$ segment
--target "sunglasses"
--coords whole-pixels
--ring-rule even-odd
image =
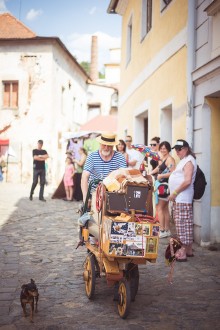
[[[133,142],[130,140],[125,140],[125,142]]]
[[[184,148],[182,147],[178,147],[174,149],[177,151],[175,152],[178,152],[182,150]]]
[[[150,146],[154,146],[154,147],[158,144],[150,144]]]

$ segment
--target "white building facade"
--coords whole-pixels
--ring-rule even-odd
[[[15,183],[20,182],[24,183],[32,181],[32,151],[37,145],[39,139],[44,140],[44,146],[50,157],[47,162],[49,182],[55,186],[61,181],[65,165],[65,154],[67,143],[66,134],[79,131],[81,126],[96,115],[95,110],[97,114],[109,115],[111,111],[111,99],[116,92],[115,87],[93,84],[89,76],[71,54],[58,37],[38,37],[12,15],[7,13],[0,15],[0,155],[7,157],[7,164],[6,181]]]
[[[32,174],[32,164],[31,154],[32,150],[36,145],[38,139],[43,139],[45,148],[50,156],[48,167],[53,176],[52,181],[59,175],[62,147],[60,140],[63,132],[75,130],[87,119],[87,81],[88,77],[70,55],[58,39],[54,38],[37,38],[39,39],[15,40],[0,41],[0,68],[1,78],[0,121],[2,128],[9,124],[10,128],[1,135],[1,139],[9,139],[11,147],[14,149],[16,156],[9,159],[8,176],[8,180],[15,181],[26,182]],[[17,104],[11,105],[5,103],[7,87],[11,89],[16,88],[17,97]]]
[[[220,0],[206,0],[204,1],[198,0],[196,1],[189,1],[190,23],[194,32],[191,35],[191,42],[194,46],[192,49],[193,53],[192,60],[192,73],[193,99],[191,100],[193,105],[193,115],[189,120],[188,131],[193,133],[192,135],[194,148],[197,158],[197,162],[202,165],[202,168],[205,173],[207,181],[206,191],[202,199],[194,202],[194,228],[195,238],[197,242],[201,242],[201,245],[207,245],[211,242],[220,242],[220,197],[219,190],[220,178],[219,174],[220,148],[220,83],[220,39],[219,35],[220,27]]]

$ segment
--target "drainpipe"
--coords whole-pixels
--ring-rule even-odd
[[[188,13],[187,36],[187,106],[186,129],[186,138],[190,146],[193,147],[194,141],[194,87],[192,79],[192,73],[195,68],[195,54],[196,34],[195,30],[196,24],[196,11],[195,7],[196,5],[196,1],[188,0]],[[201,226],[201,237],[200,246],[206,246],[210,245],[210,204],[211,206],[210,194],[205,194],[205,195],[200,203],[200,205],[194,202],[194,214],[195,218],[200,216]],[[208,123],[210,119],[210,114],[206,111],[204,105],[202,112],[203,117],[202,121],[206,122],[209,127]],[[207,151],[203,150],[204,154],[209,154],[209,147]],[[205,143],[205,148],[207,145]]]
[[[187,36],[187,105],[186,128],[186,139],[191,147],[193,147],[193,134],[194,114],[194,104],[193,89],[192,72],[195,68],[195,1],[189,0],[188,1],[188,13]]]

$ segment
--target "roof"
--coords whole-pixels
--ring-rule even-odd
[[[109,115],[103,116],[105,115],[100,115],[92,119],[85,124],[81,126],[80,130],[83,131],[95,131],[102,132],[106,131],[117,132],[117,117],[113,115]]]
[[[27,27],[13,16],[9,13],[2,13],[4,14],[0,14],[0,38],[8,39],[13,38],[21,39],[26,38],[32,38],[36,37],[36,34]]]
[[[26,43],[31,42],[35,42],[39,43],[40,42],[45,43],[43,42],[57,43],[67,54],[71,59],[79,68],[80,70],[86,77],[89,81],[91,79],[84,69],[83,68],[77,61],[58,37],[44,37],[38,36],[21,22],[9,13],[3,13],[5,14],[0,14],[0,41],[3,42],[7,41],[8,45],[8,42],[25,41]]]
[[[111,0],[107,10],[107,13],[112,14],[116,14],[116,8],[119,0]]]

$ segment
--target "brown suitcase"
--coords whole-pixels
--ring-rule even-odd
[[[126,187],[126,192],[124,193],[110,192],[106,191],[106,210],[112,213],[117,212],[127,212],[130,210],[134,209],[136,212],[145,213],[147,212],[147,207],[146,203],[149,190],[148,186],[144,185],[140,185],[128,184]]]

